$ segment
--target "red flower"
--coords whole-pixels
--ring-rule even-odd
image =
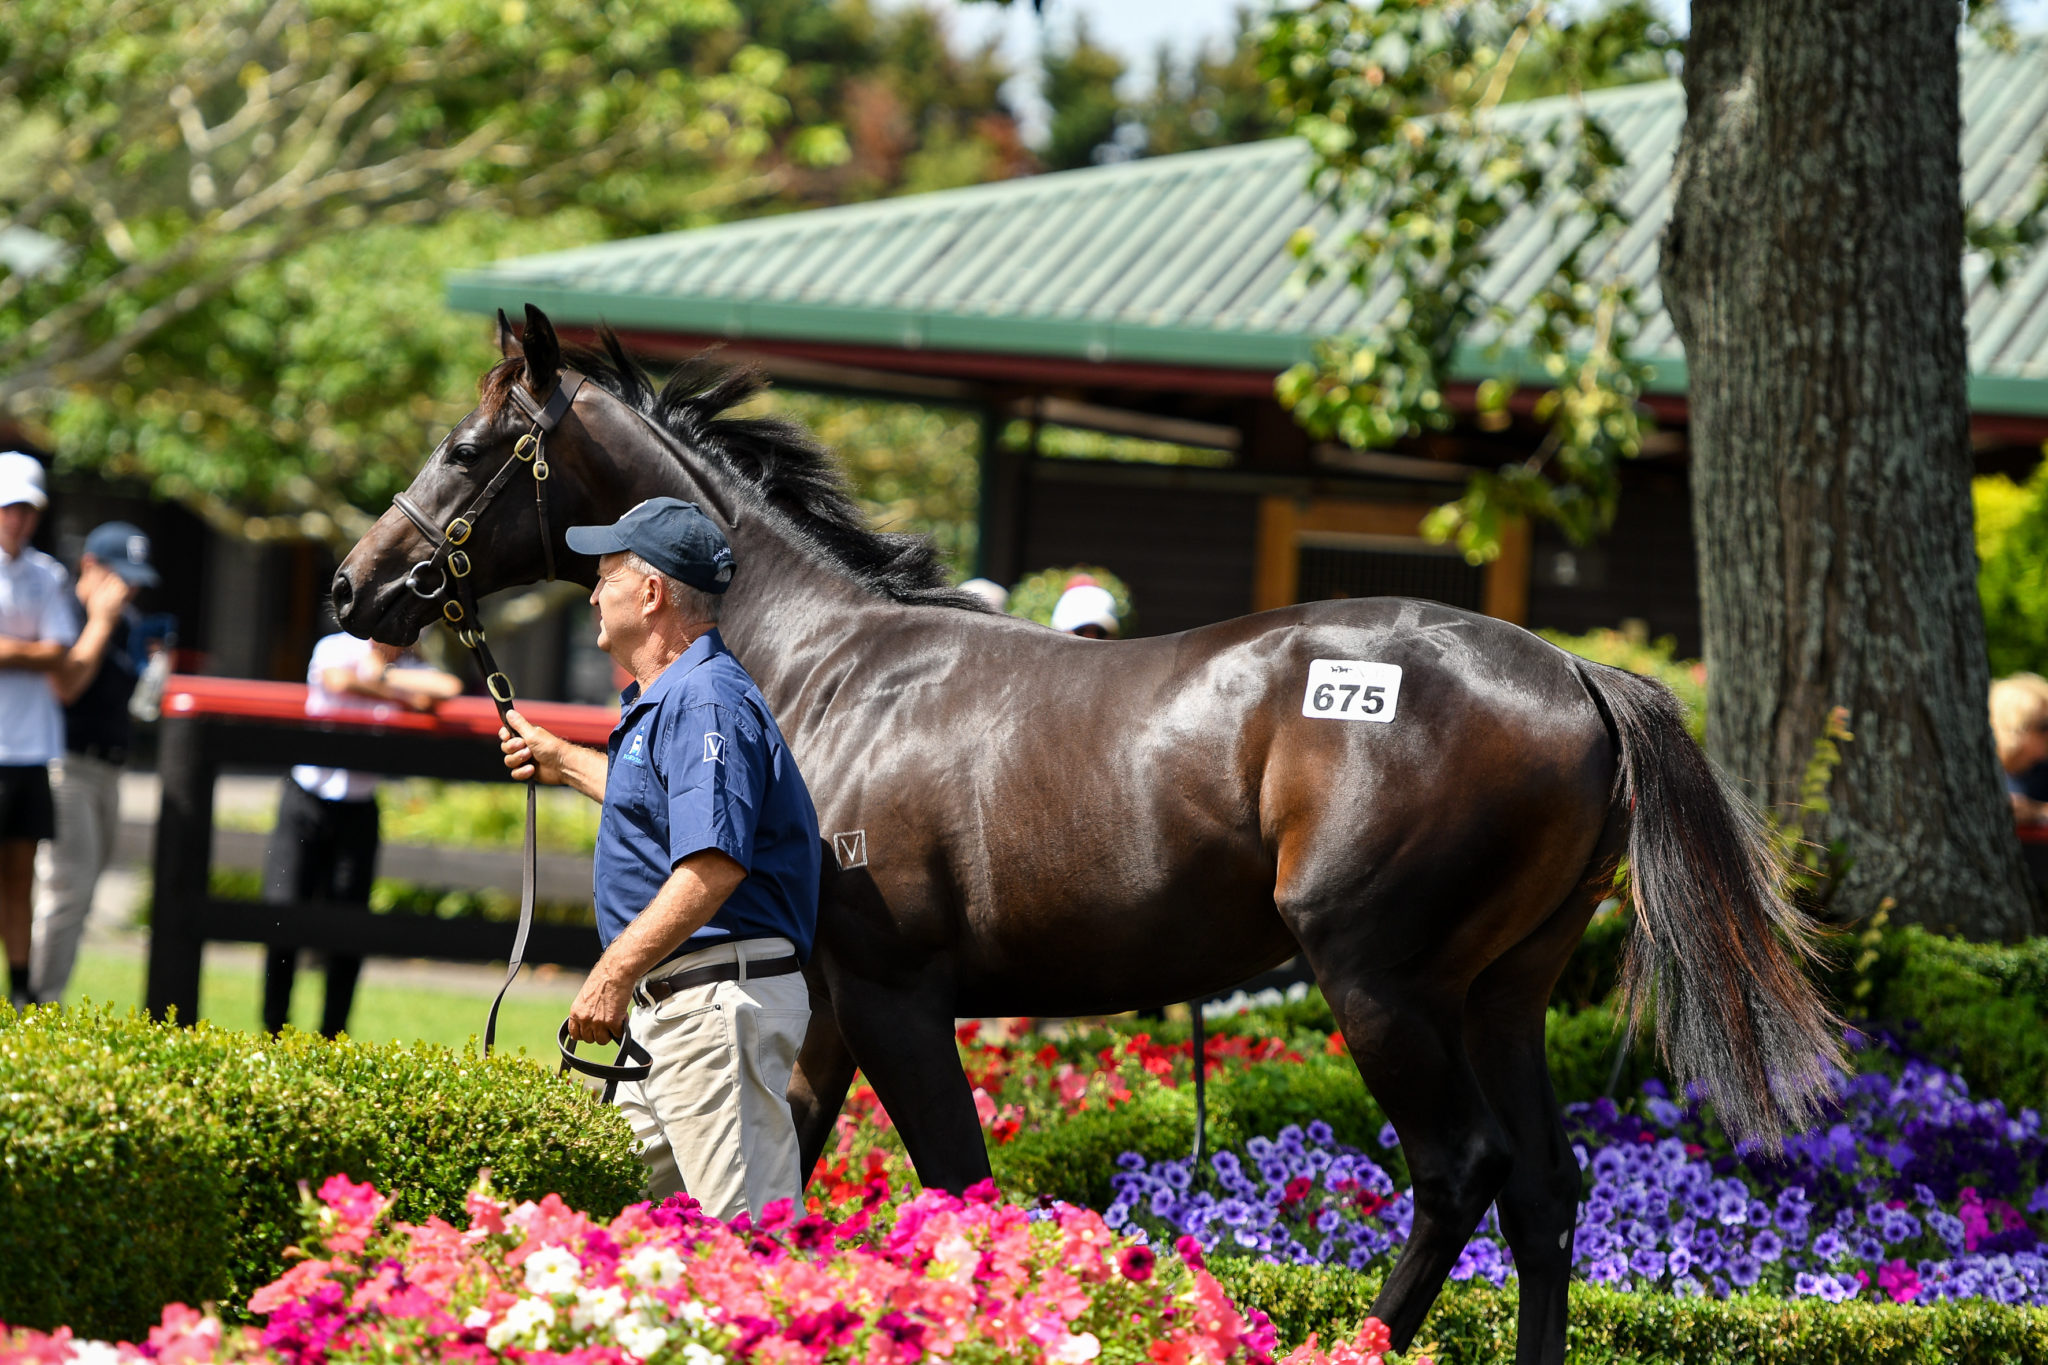
[[[1199,1270],[1205,1268],[1202,1251],[1199,1244],[1192,1235],[1183,1234],[1175,1241],[1175,1249],[1185,1263],[1193,1269]]]
[[[1150,1279],[1154,1272],[1156,1257],[1148,1246],[1134,1245],[1125,1249],[1120,1258],[1120,1270],[1126,1279],[1140,1283]]]

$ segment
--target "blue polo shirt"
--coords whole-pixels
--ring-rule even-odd
[[[642,692],[636,682],[621,694],[621,719],[608,741],[609,768],[594,861],[594,892],[599,934],[606,947],[646,907],[682,860],[705,849],[721,849],[749,873],[708,923],[676,950],[678,955],[728,941],[777,936],[788,938],[807,961],[814,941],[822,854],[816,814],[806,786],[762,695],[714,630],[700,637]]]

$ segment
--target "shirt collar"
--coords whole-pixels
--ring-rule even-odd
[[[642,706],[650,706],[657,703],[690,672],[713,657],[728,653],[715,626],[700,636],[679,656],[668,665],[644,691],[637,681],[628,685],[620,695],[621,717]]]

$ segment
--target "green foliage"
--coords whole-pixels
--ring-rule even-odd
[[[992,39],[974,50],[955,50],[940,13],[923,5],[877,5],[868,0],[734,0],[739,22],[692,44],[691,69],[715,71],[726,53],[749,44],[783,53],[788,66],[774,88],[791,110],[765,174],[780,182],[774,197],[778,206],[811,207],[963,185],[1024,174],[1031,162],[1000,89],[1011,74]]]
[[[1125,107],[1114,88],[1127,69],[1121,58],[1092,42],[1085,17],[1077,17],[1070,41],[1046,44],[1041,55],[1043,95],[1051,109],[1048,137],[1040,157],[1049,169],[1058,170],[1087,166],[1105,158],[1102,150],[1116,147],[1119,128],[1125,121]]]
[[[1909,927],[1882,933],[1875,943],[1858,943],[1834,989],[1838,997],[1853,994],[1855,981],[1868,981],[1867,1006],[1857,1012],[1887,1023],[1905,1026],[1904,1040],[1911,1047],[1957,1069],[1980,1095],[1999,1097],[2010,1107],[2048,1108],[2048,1039],[2040,1025],[2048,1013],[2048,938],[2035,938],[2016,945],[1978,944]]]
[[[1576,105],[1542,131],[1516,132],[1494,117],[1526,51],[1572,51],[1545,4],[1491,0],[1445,5],[1429,0],[1387,0],[1370,7],[1323,0],[1276,13],[1264,33],[1265,72],[1275,82],[1292,131],[1307,138],[1315,157],[1312,178],[1334,211],[1360,223],[1339,241],[1323,245],[1305,228],[1295,244],[1311,275],[1342,274],[1367,298],[1392,289],[1398,301],[1365,335],[1325,342],[1315,362],[1290,368],[1277,383],[1279,398],[1313,435],[1359,448],[1383,448],[1452,424],[1444,392],[1455,355],[1490,327],[1496,360],[1510,339],[1550,387],[1534,405],[1546,437],[1529,459],[1472,477],[1464,496],[1430,514],[1424,530],[1436,540],[1454,540],[1473,563],[1494,558],[1507,520],[1532,514],[1555,522],[1578,544],[1610,525],[1618,496],[1617,463],[1641,449],[1638,401],[1649,371],[1629,354],[1648,309],[1606,258],[1633,218],[1622,198],[1624,160],[1603,126]],[[1480,289],[1496,260],[1493,232],[1517,212],[1538,214],[1549,225],[1552,272],[1526,305],[1512,310]],[[1514,374],[1506,365],[1480,391],[1481,420],[1505,419]]]
[[[1011,589],[1007,607],[1008,614],[1050,626],[1054,609],[1072,577],[1086,574],[1111,594],[1122,636],[1131,634],[1134,621],[1133,605],[1128,588],[1115,574],[1099,566],[1077,566],[1046,568],[1028,575]]]
[[[1044,458],[1133,463],[1165,464],[1196,467],[1227,467],[1234,459],[1230,451],[1105,433],[1047,423],[1038,425],[1034,435],[1031,422],[1018,418],[1005,426],[999,439],[1012,450],[1027,450]]]
[[[975,558],[979,490],[981,427],[979,418],[967,411],[877,400],[857,400],[776,390],[767,394],[766,410],[800,421],[836,454],[865,513],[883,529],[929,534],[958,577],[966,577]]]
[[[505,240],[512,218],[574,207],[617,232],[685,222],[765,192],[747,174],[788,109],[774,88],[787,67],[780,53],[748,45],[732,50],[719,69],[684,74],[670,63],[675,41],[733,23],[726,0],[658,0],[623,11],[552,0],[447,0],[398,7],[361,1],[24,0],[0,35],[0,217],[45,234],[63,249],[55,268],[0,277],[0,402],[51,426],[68,461],[96,467],[125,458],[182,497],[303,516],[327,510],[312,484],[337,472],[345,495],[374,503],[389,483],[353,479],[355,462],[418,456],[417,432],[390,450],[391,430],[328,400],[334,390],[407,413],[411,396],[377,342],[395,341],[416,312],[437,312],[433,268],[393,271],[422,255],[404,234],[472,213],[470,231]],[[100,410],[65,412],[82,385]],[[379,326],[355,332],[350,312],[373,314]],[[254,452],[268,457],[240,476],[233,466]],[[309,293],[328,309],[301,322]],[[324,348],[297,334],[303,325],[323,334]]]
[[[1574,1365],[1863,1365],[1995,1365],[2048,1358],[2048,1312],[1973,1300],[1925,1306],[1780,1300],[1751,1295],[1724,1300],[1624,1293],[1584,1283],[1573,1283],[1568,1354]],[[1381,1286],[1377,1276],[1333,1268],[1274,1265],[1239,1259],[1217,1262],[1212,1269],[1240,1305],[1260,1308],[1275,1322],[1282,1342],[1296,1342],[1317,1331],[1325,1348],[1351,1336]],[[1447,1284],[1421,1329],[1423,1337],[1438,1344],[1432,1356],[1443,1365],[1474,1365],[1513,1357],[1518,1294],[1475,1282]]]
[[[459,1219],[479,1167],[490,1167],[498,1190],[519,1199],[557,1192],[572,1205],[606,1217],[639,1195],[644,1179],[628,1124],[584,1089],[529,1061],[428,1047],[331,1042],[290,1031],[277,1037],[157,1024],[139,1016],[46,1007],[23,1016],[0,1015],[0,1217],[0,1304],[9,1323],[47,1328],[67,1323],[84,1335],[139,1338],[167,1301],[214,1301],[235,1316],[253,1290],[283,1272],[285,1249],[299,1230],[298,1185],[342,1172],[396,1194],[398,1217]]]
[[[1675,639],[1668,636],[1650,640],[1644,632],[1598,629],[1579,636],[1547,629],[1536,632],[1545,640],[1580,657],[1656,679],[1672,689],[1684,707],[1687,728],[1695,740],[1704,742],[1706,695],[1706,675],[1702,662],[1677,659]]]
[[[2042,463],[2022,486],[2000,474],[1976,479],[1972,485],[1978,560],[1978,590],[1984,613],[1987,650],[1992,674],[1997,677],[2020,671],[2048,672],[2048,462]]]

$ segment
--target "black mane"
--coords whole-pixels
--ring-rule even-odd
[[[855,501],[833,456],[800,424],[780,418],[728,418],[720,414],[766,389],[766,377],[753,368],[720,364],[701,354],[681,364],[657,391],[649,374],[629,357],[610,328],[597,329],[602,348],[566,347],[565,362],[629,405],[694,452],[712,459],[788,516],[808,541],[861,585],[901,603],[989,611],[982,599],[951,586],[933,541],[926,535],[881,532],[873,528]]]

